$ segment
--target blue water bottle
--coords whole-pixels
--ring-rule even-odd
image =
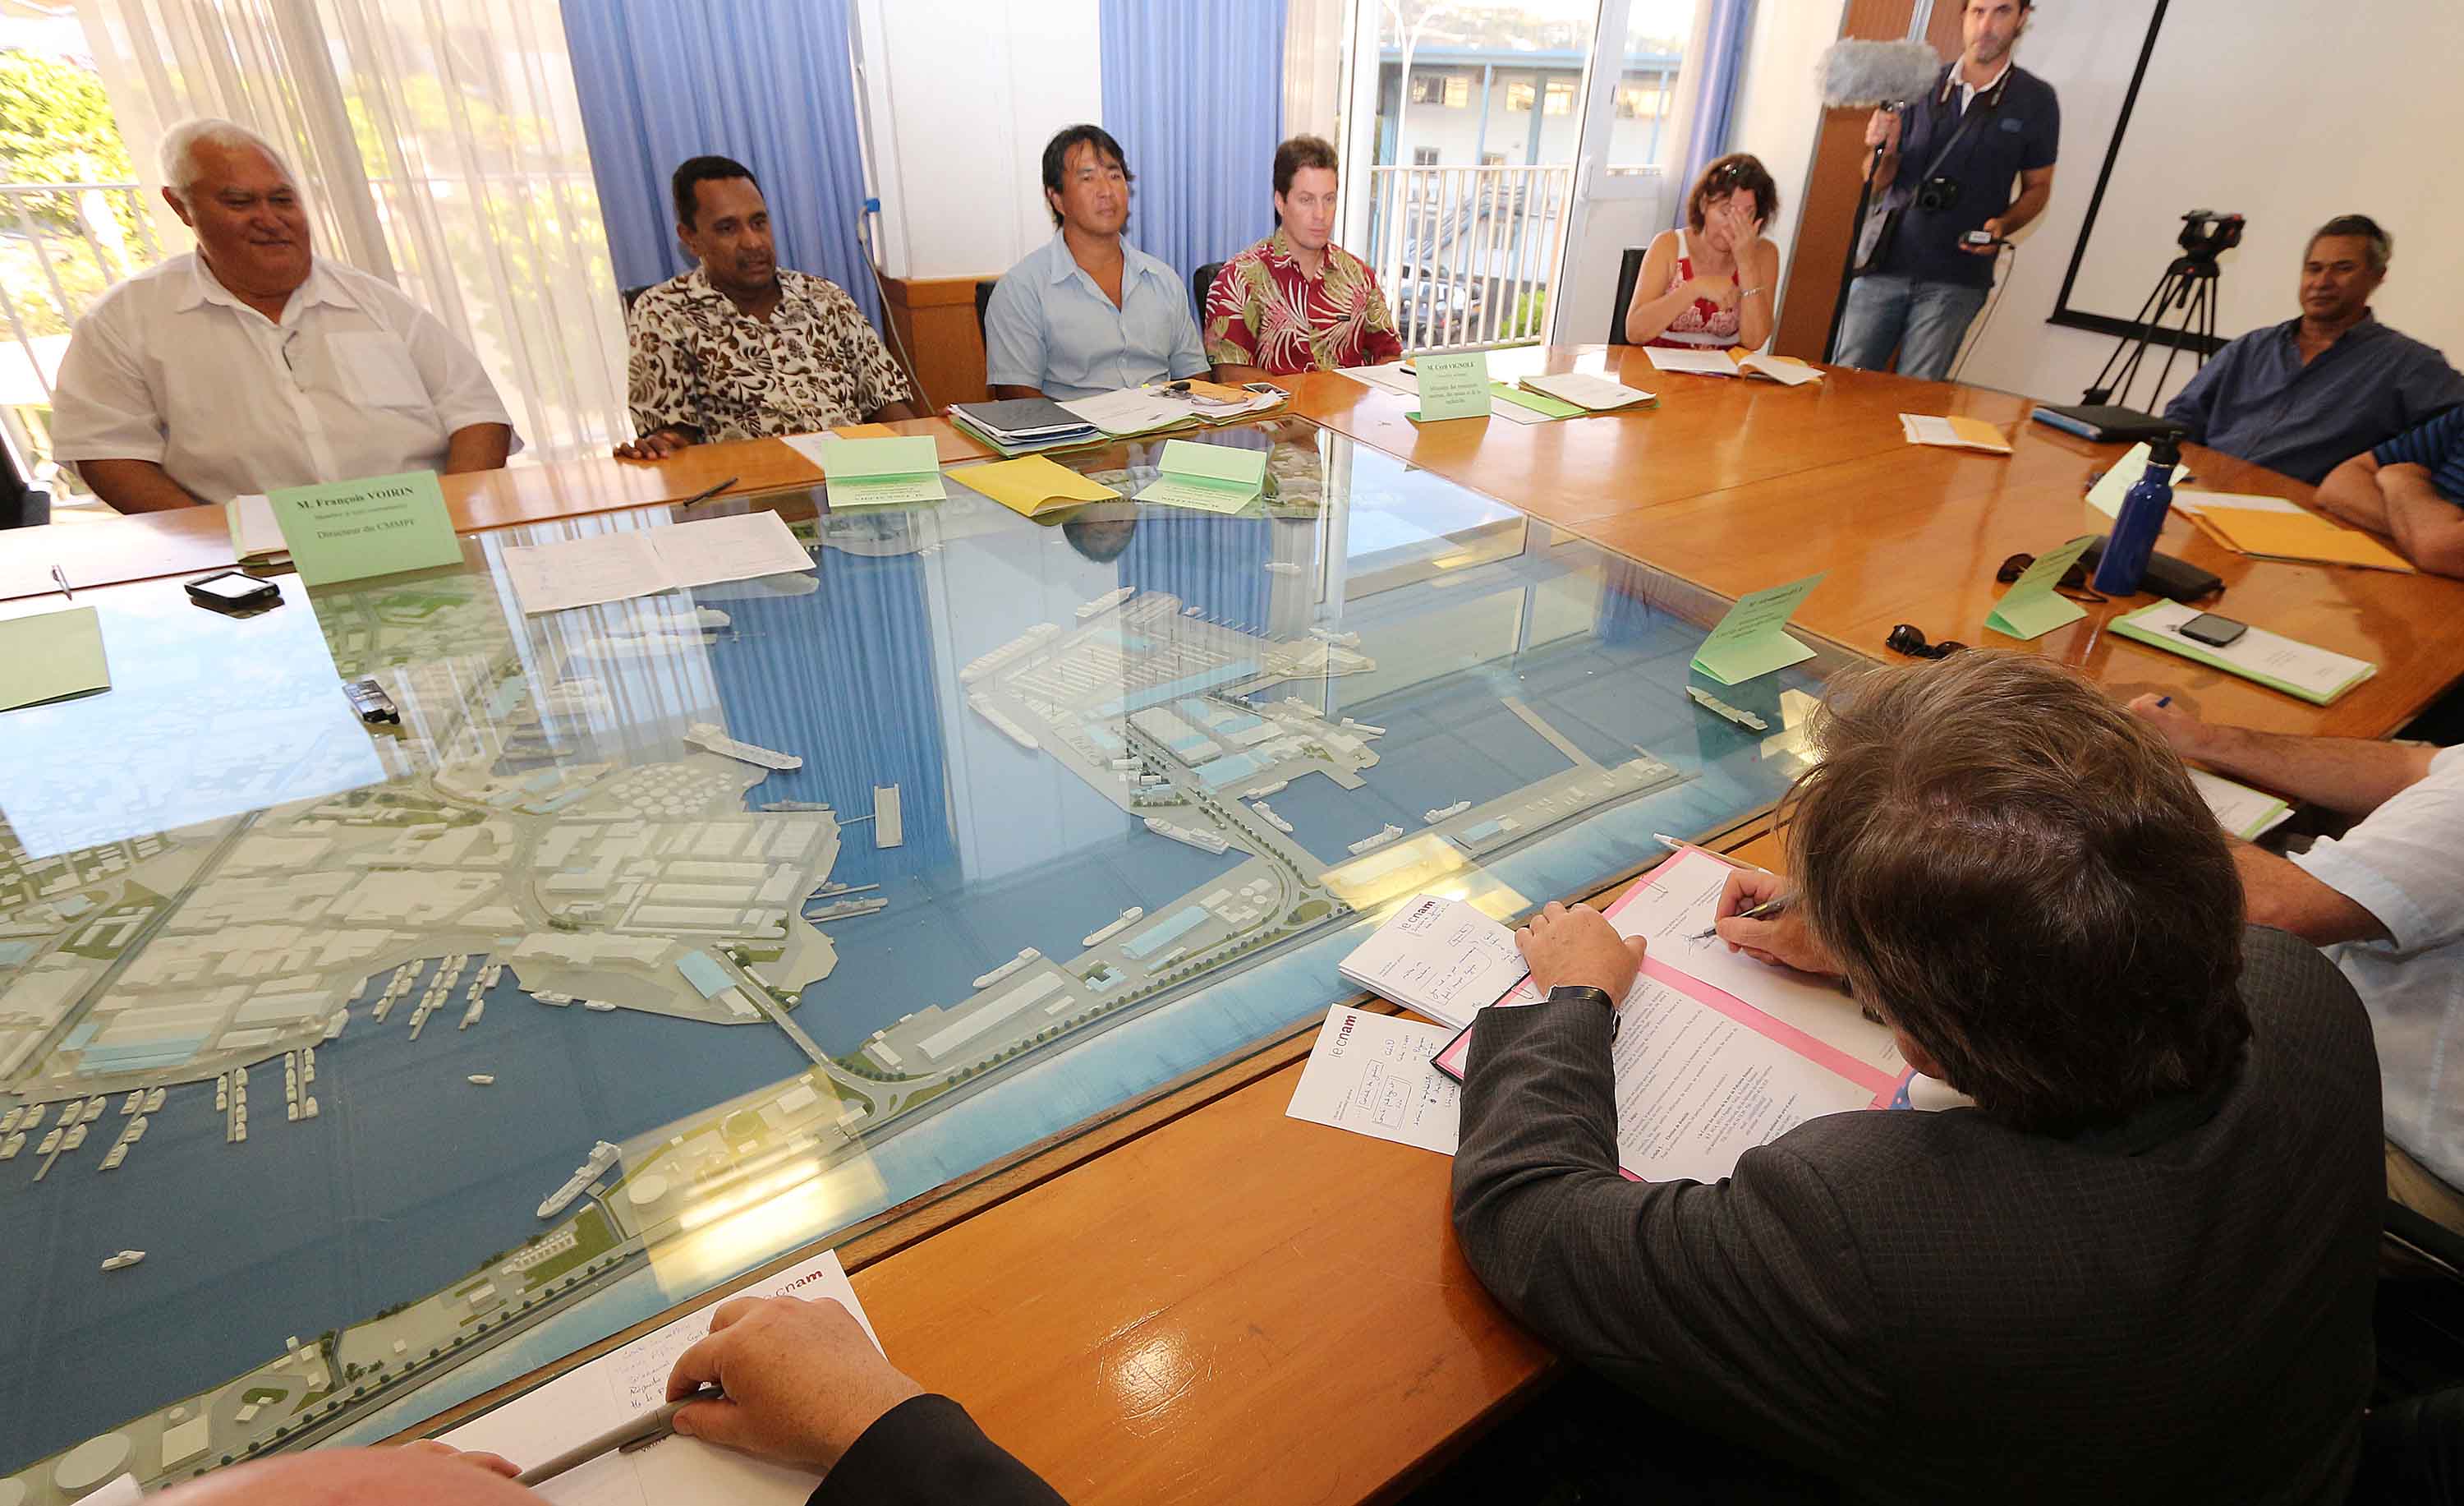
[[[2168,435],[2152,441],[2147,472],[2128,490],[2114,526],[2104,544],[2092,583],[2095,591],[2114,598],[2136,594],[2171,504],[2173,475],[2180,462],[2179,441]]]

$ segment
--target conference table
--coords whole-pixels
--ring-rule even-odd
[[[1361,1499],[1395,1494],[1436,1469],[1546,1380],[1557,1362],[1485,1294],[1458,1252],[1448,1225],[1446,1159],[1285,1117],[1314,1025],[1255,1043],[1110,1114],[1101,1134],[1058,1134],[957,1187],[917,1199],[836,1242],[857,1294],[893,1360],[927,1387],[957,1396],[988,1431],[1075,1501]],[[1723,598],[1826,571],[1796,623],[1878,660],[1892,625],[1912,622],[1933,639],[2026,649],[2068,663],[2119,698],[2156,689],[2207,716],[2282,731],[2380,737],[2396,730],[2464,676],[2464,639],[2444,630],[2464,604],[2464,583],[2390,572],[2255,561],[2221,548],[2177,515],[2159,544],[2225,579],[2220,611],[2378,664],[2377,674],[2330,706],[2313,706],[2116,636],[2108,621],[2149,597],[2091,606],[2081,621],[2022,645],[1985,630],[2005,556],[2047,551],[2105,523],[2082,499],[2090,477],[2123,454],[2031,424],[2025,398],[1837,368],[1809,388],[1655,372],[1639,349],[1577,345],[1496,353],[1494,371],[1596,370],[1660,393],[1656,408],[1529,426],[1494,418],[1416,426],[1403,397],[1330,372],[1287,379],[1294,417]],[[698,446],[654,465],[592,456],[445,481],[457,528],[490,530],[679,501],[731,477],[740,492],[817,483],[815,467],[782,442]],[[54,564],[78,587],[204,571],[231,562],[219,514],[201,510],[11,534],[0,570],[0,598],[48,591]],[[2006,457],[1908,445],[1899,413],[1971,415],[2000,427],[2015,449]],[[2308,500],[2309,487],[2194,446],[2185,461],[2208,488]],[[404,1432],[429,1433],[653,1326],[654,1318]],[[1744,861],[1783,866],[1779,837],[1760,816],[1704,840]],[[892,426],[935,437],[945,464],[991,454],[939,419]]]

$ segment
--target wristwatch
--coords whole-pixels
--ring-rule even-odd
[[[1550,989],[1546,1002],[1553,1003],[1564,1000],[1595,1005],[1608,1012],[1614,1025],[1620,1017],[1617,1001],[1602,988],[1586,986],[1561,985]]]

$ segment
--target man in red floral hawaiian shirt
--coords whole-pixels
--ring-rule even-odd
[[[1336,212],[1337,159],[1331,144],[1306,134],[1282,143],[1273,158],[1274,203],[1281,226],[1276,233],[1224,263],[1206,300],[1204,336],[1217,382],[1238,383],[1270,376],[1397,361],[1402,353],[1395,321],[1369,267],[1330,241]]]

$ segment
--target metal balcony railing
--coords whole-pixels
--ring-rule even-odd
[[[1525,166],[1378,166],[1372,169],[1372,264],[1392,304],[1406,350],[1484,347],[1541,338],[1568,218],[1573,172],[1571,165]]]

